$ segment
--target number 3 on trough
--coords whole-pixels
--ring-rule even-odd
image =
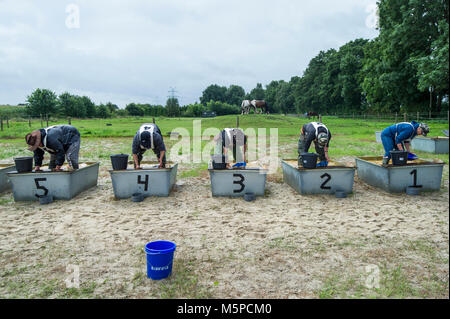
[[[240,189],[237,190],[233,190],[234,193],[240,193],[244,190],[245,186],[243,182],[246,180],[242,174],[233,174],[233,177],[236,178],[236,177],[240,179],[238,180],[234,180],[233,183],[241,186]]]

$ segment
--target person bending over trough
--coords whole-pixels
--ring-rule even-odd
[[[132,146],[132,150],[134,165],[135,169],[141,169],[140,165],[143,159],[143,155],[147,150],[152,149],[156,155],[158,159],[159,163],[159,168],[164,168],[166,163],[166,148],[163,139],[162,134],[159,128],[156,124],[150,123],[142,124],[133,139]]]

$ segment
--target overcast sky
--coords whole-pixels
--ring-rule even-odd
[[[379,33],[373,26],[373,10],[376,0],[323,0],[319,1],[301,0],[216,1],[212,0],[135,0],[121,1],[107,0],[75,1],[53,0],[0,0],[0,104],[24,103],[28,95],[36,88],[48,88],[59,94],[65,91],[91,97],[95,103],[113,102],[123,108],[129,102],[165,104],[170,87],[174,87],[182,105],[198,101],[204,89],[211,84],[226,86],[233,84],[241,85],[248,93],[258,83],[265,85],[274,80],[289,80],[293,75],[301,76],[309,61],[322,50],[339,47],[349,41],[358,38],[374,39]]]

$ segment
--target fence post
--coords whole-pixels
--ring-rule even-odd
[[[152,118],[153,124],[155,124],[155,118],[154,117]]]
[[[404,122],[408,121],[407,120],[407,114],[405,111],[404,116]]]
[[[6,117],[7,127],[8,129],[9,127],[9,117]]]
[[[319,114],[319,122],[322,123],[322,116],[323,115]]]
[[[69,116],[68,120],[68,124],[71,125],[71,118]]]
[[[395,123],[397,123],[397,120],[398,114],[396,111],[395,116]]]
[[[239,118],[237,115],[236,120],[236,128],[239,128]]]
[[[3,117],[0,117],[0,121],[1,131],[3,131]]]
[[[419,112],[417,112],[417,122],[419,122]]]
[[[30,129],[31,127],[31,117],[29,117],[29,121],[28,121]]]
[[[43,128],[43,121],[42,114],[40,114],[41,128]]]
[[[431,121],[431,110],[429,110],[429,118]]]

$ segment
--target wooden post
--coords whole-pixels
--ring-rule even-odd
[[[431,121],[431,110],[429,110],[429,118]]]
[[[417,112],[417,122],[419,122],[419,112]]]
[[[237,115],[236,120],[236,128],[239,128],[239,118]]]
[[[404,122],[408,121],[407,120],[407,114],[405,111],[404,116]]]
[[[395,116],[395,123],[397,123],[398,114],[396,111]]]
[[[28,121],[30,129],[31,127],[31,117],[29,117],[29,121]]]
[[[71,125],[71,118],[69,116],[68,120],[68,124]]]
[[[42,114],[40,114],[41,128],[43,128],[43,121]]]
[[[6,117],[7,127],[8,129],[9,127],[9,117]]]
[[[0,121],[1,131],[3,131],[3,117],[0,117]]]
[[[46,120],[47,126],[45,127],[48,127],[49,126],[48,121],[48,114],[46,114]]]
[[[155,124],[155,118],[154,117],[152,118],[153,124]]]
[[[323,115],[319,114],[319,122],[322,123],[322,116]]]

